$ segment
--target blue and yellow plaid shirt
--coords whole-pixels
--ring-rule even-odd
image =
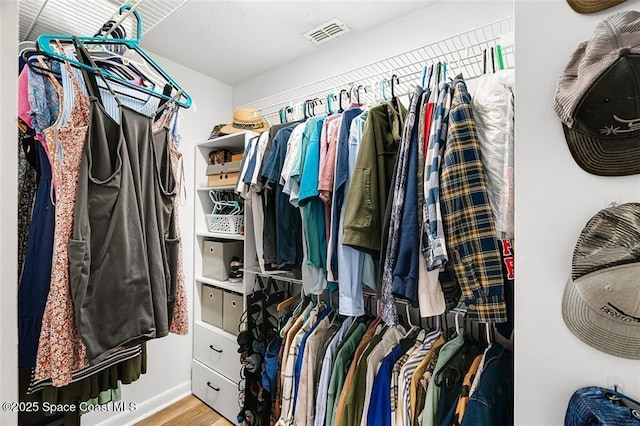
[[[440,273],[440,281],[449,307],[455,305],[460,289],[466,304],[469,318],[482,322],[506,322],[506,309],[501,260],[494,219],[488,197],[485,175],[475,124],[472,113],[471,99],[464,81],[456,80],[453,84],[454,88],[446,142],[441,169],[440,188],[440,196],[446,243],[450,261],[445,266],[445,273]]]

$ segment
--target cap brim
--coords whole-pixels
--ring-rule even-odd
[[[225,134],[229,134],[242,132],[249,131],[257,133],[262,133],[268,130],[269,130],[270,126],[266,124],[262,128],[258,129],[246,129],[234,127],[232,124],[227,124],[220,129],[220,132]]]
[[[622,176],[640,174],[640,136],[625,138],[617,138],[613,140],[601,139],[578,132],[569,128],[563,124],[563,128],[567,144],[572,155],[577,164],[584,170],[595,175],[606,176]]]
[[[627,0],[567,0],[567,2],[572,9],[577,12],[582,14],[586,14],[598,12],[612,7],[622,3]]]
[[[618,357],[636,360],[640,358],[640,324],[627,324],[608,319],[594,310],[584,301],[575,285],[573,280],[569,278],[564,293],[562,305],[562,314],[565,322],[570,331],[586,344],[600,351]]]

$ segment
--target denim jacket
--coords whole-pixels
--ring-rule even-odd
[[[514,417],[513,413],[514,401],[513,353],[504,349],[502,345],[496,343],[486,352],[484,368],[480,378],[478,386],[473,394],[469,397],[469,401],[464,414],[461,425],[465,426],[500,425],[505,426],[514,424]]]

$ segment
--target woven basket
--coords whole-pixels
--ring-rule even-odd
[[[209,232],[215,233],[236,234],[244,234],[244,215],[222,215],[206,214],[207,224]]]

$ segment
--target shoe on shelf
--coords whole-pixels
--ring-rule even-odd
[[[228,280],[230,282],[241,282],[243,278],[243,260],[236,256],[231,258],[230,265],[229,264],[230,270]]]

